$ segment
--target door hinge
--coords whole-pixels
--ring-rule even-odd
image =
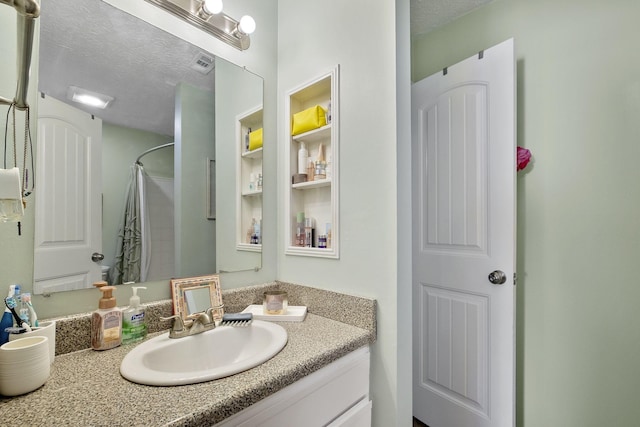
[[[517,274],[518,273],[514,272],[513,277],[513,285],[516,286],[517,282]]]

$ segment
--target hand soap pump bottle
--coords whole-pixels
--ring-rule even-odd
[[[101,281],[93,284],[103,293],[102,297],[99,301],[99,309],[92,313],[91,324],[91,345],[94,350],[105,350],[117,347],[121,344],[122,322],[122,311],[116,307],[116,300],[112,293],[116,288],[112,286],[107,286],[107,282]]]
[[[129,307],[123,310],[122,329],[122,344],[126,344],[139,341],[145,338],[147,334],[147,327],[145,317],[145,309],[140,306],[140,298],[137,294],[138,289],[146,289],[146,287],[132,287],[133,294],[130,298]]]

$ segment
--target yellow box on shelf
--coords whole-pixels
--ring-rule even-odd
[[[315,106],[294,114],[292,121],[292,135],[297,135],[326,125],[326,112],[321,106],[317,105]]]
[[[249,151],[252,151],[262,147],[263,145],[263,128],[261,128],[256,130],[249,133]]]

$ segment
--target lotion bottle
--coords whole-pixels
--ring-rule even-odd
[[[132,287],[133,294],[130,298],[129,307],[123,310],[122,329],[122,344],[126,344],[139,341],[145,338],[147,334],[147,327],[145,317],[145,309],[140,306],[140,298],[137,294],[138,289],[146,289],[146,287]]]
[[[112,286],[107,286],[107,282],[101,281],[93,284],[102,292],[102,297],[99,301],[99,309],[92,313],[91,332],[91,345],[94,350],[105,350],[117,347],[121,344],[122,324],[122,311],[116,307],[116,300],[112,293],[116,288]]]
[[[308,158],[308,151],[304,142],[300,141],[300,148],[298,152],[298,174],[306,174],[307,172]]]

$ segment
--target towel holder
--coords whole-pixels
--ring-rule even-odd
[[[14,7],[18,13],[17,28],[17,67],[18,73],[16,94],[14,99],[12,100],[0,96],[0,104],[14,105],[18,110],[24,110],[28,107],[27,98],[33,43],[34,38],[35,20],[40,14],[40,3],[36,0],[24,0],[20,1],[12,0],[0,0],[0,4],[5,4]]]

